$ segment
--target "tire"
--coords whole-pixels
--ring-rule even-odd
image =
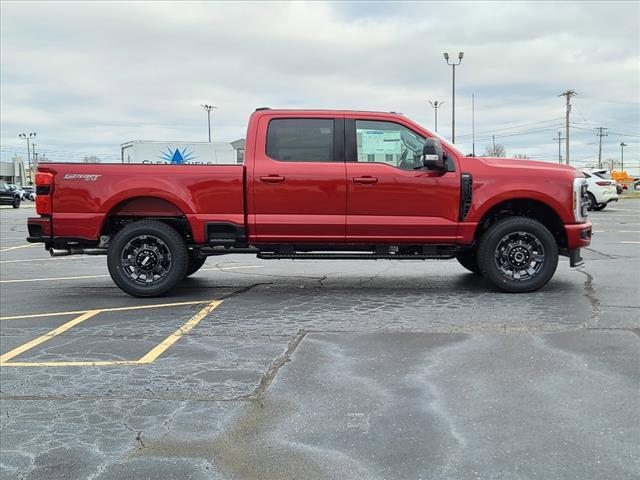
[[[607,203],[599,203],[601,204],[597,204],[591,209],[595,211],[600,211],[605,209],[607,205]]]
[[[189,260],[187,270],[185,276],[185,278],[195,273],[203,266],[206,261],[206,257],[199,257],[190,252],[189,256]]]
[[[456,258],[461,265],[465,268],[471,272],[475,274],[479,274],[480,270],[478,265],[477,260],[476,250],[470,250],[468,251],[464,251],[457,254]]]
[[[558,261],[558,247],[555,239],[545,226],[536,220],[526,217],[511,217],[499,221],[490,227],[484,234],[480,241],[478,249],[478,263],[481,273],[493,286],[502,291],[512,293],[521,293],[534,291],[545,285],[552,277],[557,267]]]
[[[136,297],[154,297],[163,295],[170,290],[185,277],[189,262],[189,254],[184,240],[176,230],[164,223],[153,220],[141,220],[126,226],[116,234],[109,247],[107,260],[109,272],[116,285],[125,292]]]
[[[594,209],[594,207],[597,203],[595,197],[591,192],[587,192],[588,201],[587,202],[587,209],[590,211]]]
[[[21,197],[18,196],[14,197],[13,204],[12,203],[13,208],[17,209],[20,208],[21,202],[20,198]]]

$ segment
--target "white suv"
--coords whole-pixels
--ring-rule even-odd
[[[594,210],[598,211],[604,209],[609,202],[618,202],[618,196],[615,183],[611,178],[607,170],[603,169],[583,169],[580,171],[584,174],[587,181],[587,188],[589,200],[588,206],[589,210]]]

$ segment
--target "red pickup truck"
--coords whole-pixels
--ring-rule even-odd
[[[201,267],[207,256],[250,252],[263,259],[378,259],[415,260],[456,258],[466,269],[482,275],[494,286],[506,292],[529,292],[545,286],[556,270],[559,255],[569,256],[571,267],[581,265],[580,248],[590,245],[591,224],[587,219],[586,183],[576,168],[548,163],[509,159],[468,157],[417,124],[397,113],[308,110],[275,110],[263,108],[251,114],[247,132],[244,165],[195,165],[42,163],[38,165],[36,210],[40,216],[28,219],[29,242],[43,242],[52,255],[106,254],[109,271],[116,284],[128,294],[144,297],[162,295]]]

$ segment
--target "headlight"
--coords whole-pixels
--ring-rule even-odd
[[[578,223],[585,221],[587,217],[587,181],[583,178],[575,178],[573,184],[573,190],[572,194],[574,219]]]

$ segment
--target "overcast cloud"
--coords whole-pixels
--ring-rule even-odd
[[[640,2],[600,2],[314,3],[236,2],[177,3],[149,2],[1,3],[1,152],[3,161],[26,149],[18,133],[37,131],[37,149],[52,159],[78,159],[85,154],[95,154],[104,160],[119,159],[119,144],[134,139],[206,141],[206,115],[199,104],[215,104],[213,140],[230,141],[243,137],[248,115],[258,106],[337,108],[400,111],[432,130],[434,113],[426,100],[445,101],[439,115],[439,133],[450,138],[451,110],[451,68],[446,66],[442,53],[466,52],[462,64],[457,70],[457,136],[461,150],[471,152],[471,93],[476,93],[476,150],[482,153],[494,134],[510,155],[518,153],[549,161],[557,160],[557,145],[552,139],[564,122],[564,99],[557,95],[570,87],[580,93],[573,101],[572,157],[578,166],[597,159],[597,138],[591,128],[604,125],[612,133],[604,139],[604,158],[620,158],[620,141],[626,142],[625,163],[633,162],[636,176],[640,152]],[[505,136],[531,130],[545,130],[521,135]]]

